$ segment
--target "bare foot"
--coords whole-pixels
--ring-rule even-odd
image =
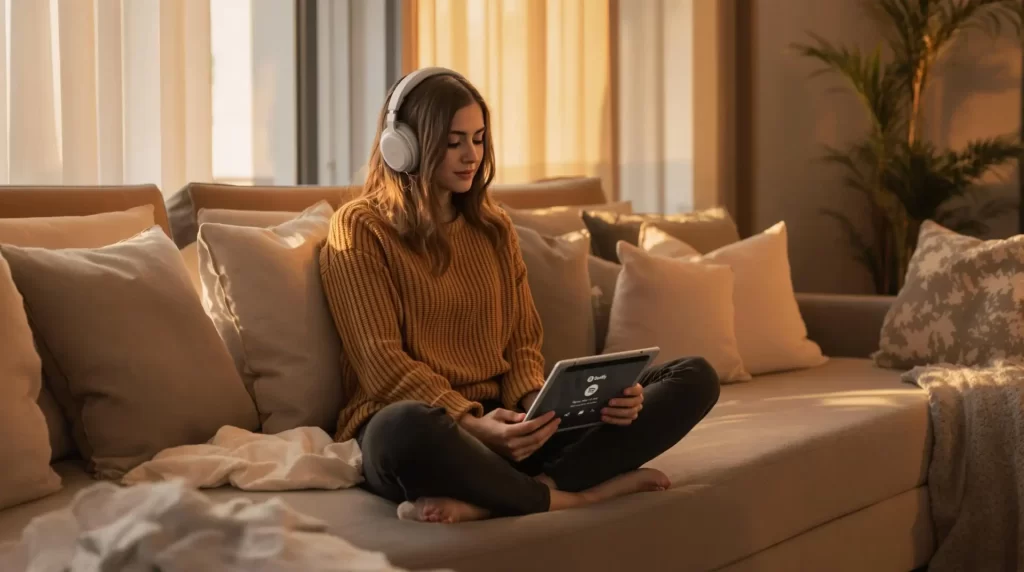
[[[640,492],[649,492],[665,490],[669,488],[671,484],[667,476],[659,470],[644,468],[622,474],[580,493],[563,492],[552,487],[549,510],[554,511],[583,506],[605,501],[617,497]],[[537,479],[547,483],[544,479]]]
[[[431,497],[424,497],[412,502],[407,501],[400,504],[397,511],[399,519],[436,523],[455,523],[486,519],[491,515],[488,511],[465,502],[449,498]]]
[[[667,476],[662,472],[655,469],[643,468],[617,476],[587,490],[583,493],[594,502],[600,502],[614,498],[640,492],[650,492],[666,490],[670,487],[671,483]]]

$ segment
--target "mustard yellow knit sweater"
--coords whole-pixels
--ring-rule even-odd
[[[456,421],[464,414],[482,415],[481,400],[500,399],[505,408],[514,409],[524,395],[541,387],[544,381],[544,362],[541,354],[542,326],[530,292],[516,234],[509,218],[501,213],[509,239],[498,251],[483,233],[468,225],[461,216],[448,226],[453,253],[450,269],[440,277],[431,274],[429,261],[406,248],[378,214],[360,200],[343,205],[333,216],[329,235],[320,256],[323,285],[332,315],[342,341],[342,380],[345,403],[338,420],[336,439],[342,441],[352,438],[363,423],[387,405],[402,400],[413,400],[444,408]]]

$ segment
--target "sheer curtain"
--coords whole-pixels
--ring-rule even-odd
[[[154,183],[168,193],[193,180],[209,180],[212,175],[210,17],[210,0],[0,0],[3,4],[0,26],[0,130],[0,184],[53,184],[76,185]]]
[[[479,88],[491,109],[498,167],[496,182],[520,182],[563,176],[599,176],[609,191],[615,187],[614,128],[612,105],[611,47],[609,0],[415,0],[409,4],[405,15],[413,25],[407,27],[406,71],[420,67],[439,65],[458,70]]]
[[[720,205],[730,206],[734,185],[733,78],[735,0],[406,0],[406,71],[427,65],[444,65],[462,72],[482,90],[494,117],[500,180],[514,182],[557,176],[600,176],[610,197],[631,201],[638,212],[682,212]]]

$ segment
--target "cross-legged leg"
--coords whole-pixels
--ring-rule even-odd
[[[603,425],[592,429],[557,434],[536,454],[535,469],[523,468],[528,474],[542,471],[563,491],[581,491],[638,468],[676,444],[702,420],[717,402],[720,390],[717,373],[704,358],[683,358],[651,368],[641,377],[640,384],[644,386],[644,402],[638,417],[628,426]],[[528,458],[525,467],[531,464]]]
[[[394,502],[413,501],[426,497],[455,499],[485,509],[494,515],[517,515],[548,511],[550,502],[550,489],[539,481],[517,470],[505,460],[460,428],[444,410],[414,401],[405,401],[390,405],[374,415],[360,432],[359,441],[363,454],[363,471],[367,489]]]
[[[399,504],[399,517],[434,522],[456,522],[499,516],[507,516],[565,509],[603,501],[619,496],[660,488],[658,481],[647,472],[639,471],[615,477],[585,491],[560,491],[523,472],[459,427],[443,410],[417,402],[400,402],[388,406],[370,419],[357,436],[363,455],[364,487]]]

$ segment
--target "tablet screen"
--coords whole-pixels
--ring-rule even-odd
[[[611,398],[620,396],[623,390],[636,382],[649,361],[648,356],[637,356],[595,364],[572,366],[563,371],[545,397],[544,411],[554,409],[562,419],[559,429],[574,428],[601,422],[601,410]]]

